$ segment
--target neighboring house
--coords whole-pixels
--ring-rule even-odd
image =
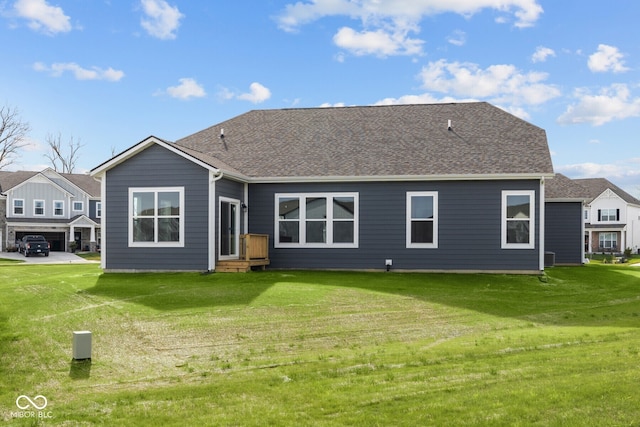
[[[585,230],[583,218],[583,210],[588,198],[585,188],[573,180],[561,174],[557,174],[554,178],[546,181],[545,202],[545,250],[551,254],[555,265],[582,265],[585,259],[584,240]]]
[[[0,170],[0,250],[10,250],[15,248],[17,240],[28,234],[37,234],[44,235],[50,243],[52,251],[68,251],[70,242],[76,242],[78,249],[96,250],[100,242],[100,224],[101,218],[100,184],[87,174],[61,174],[49,168],[40,172],[22,171],[10,172]]]
[[[395,270],[538,273],[544,269],[545,181],[554,177],[545,131],[492,105],[473,103],[267,110],[246,113],[172,143],[151,136],[93,169],[91,175],[101,180],[103,207],[102,267],[108,271],[218,271],[223,263],[245,257],[246,234],[269,237],[268,260],[273,269],[320,269]]]
[[[589,253],[616,252],[622,252],[628,247],[635,253],[639,253],[640,243],[640,201],[606,179],[602,178],[593,178],[591,179],[579,179],[573,180],[585,188],[589,197],[589,206],[584,210],[585,232],[584,242],[585,250]]]

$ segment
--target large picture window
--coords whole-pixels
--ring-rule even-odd
[[[407,192],[406,211],[407,216],[406,221],[407,226],[406,231],[406,248],[437,248],[438,242],[438,192]]]
[[[129,229],[129,246],[184,246],[184,189],[180,187],[168,187],[166,188],[130,188],[129,193],[129,210],[130,214]]]
[[[502,191],[502,249],[531,249],[535,248],[534,230],[535,230],[535,191]]]
[[[309,194],[275,194],[275,205],[276,216],[275,225],[276,247],[302,246],[307,247],[358,247],[358,193],[311,193]]]

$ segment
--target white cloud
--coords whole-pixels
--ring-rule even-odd
[[[425,94],[411,95],[405,95],[398,98],[389,97],[378,101],[373,105],[387,105],[410,104],[426,104],[443,103],[466,102],[470,102],[477,101],[477,99],[459,99],[447,96],[441,98],[437,98],[430,94],[426,93]]]
[[[180,25],[180,20],[185,16],[179,11],[177,6],[171,6],[164,0],[141,0],[141,4],[145,15],[141,20],[142,27],[152,36],[164,40],[177,38],[175,33]]]
[[[452,95],[456,97],[482,99],[488,100],[496,104],[504,104],[516,106],[525,105],[538,105],[560,96],[560,92],[555,86],[543,83],[548,77],[547,73],[535,72],[522,72],[513,65],[502,64],[492,65],[484,69],[473,63],[448,62],[443,59],[435,62],[431,62],[421,70],[420,76],[424,88],[428,90]]]
[[[29,20],[29,27],[35,31],[39,31],[51,35],[62,32],[69,32],[72,28],[69,16],[65,15],[63,9],[57,6],[51,6],[44,0],[19,0],[14,3],[14,10],[18,16]]]
[[[466,33],[463,31],[459,30],[455,30],[447,39],[448,42],[456,46],[462,46],[467,43],[466,42]]]
[[[553,49],[541,46],[539,46],[534,53],[531,58],[532,62],[536,63],[539,62],[545,62],[548,58],[556,55],[555,51]]]
[[[593,72],[606,72],[611,71],[615,73],[621,73],[629,70],[624,64],[623,60],[624,56],[616,47],[603,44],[599,44],[597,52],[596,52],[589,56],[588,63],[589,69]]]
[[[250,85],[250,92],[241,94],[237,96],[238,99],[243,100],[249,101],[255,104],[263,102],[267,100],[272,96],[270,90],[261,84],[256,82],[255,82]]]
[[[344,16],[361,21],[363,29],[357,30],[343,26],[335,35],[333,40],[336,45],[357,55],[365,55],[370,54],[382,57],[393,55],[421,55],[424,40],[409,37],[409,33],[420,33],[419,23],[424,17],[447,13],[454,13],[467,17],[486,9],[493,9],[516,18],[515,27],[530,27],[537,21],[543,10],[536,0],[352,0],[302,0],[295,3],[287,4],[281,14],[275,18],[280,28],[291,32],[296,31],[304,25],[328,16]],[[460,45],[465,43],[465,33],[458,33],[448,39],[449,43]],[[503,15],[499,22],[507,22]]]
[[[569,177],[574,179],[583,178],[605,178],[622,188],[633,196],[640,198],[640,158],[632,158],[618,161],[614,163],[604,163],[604,164],[588,162],[584,163],[555,166],[554,169],[558,172],[562,173]]]
[[[630,90],[626,84],[615,84],[601,89],[599,93],[593,94],[587,89],[576,89],[574,95],[578,100],[576,104],[570,105],[567,109],[557,120],[560,124],[570,124],[589,123],[595,126],[599,126],[611,121],[640,116],[640,97],[632,98]]]
[[[282,13],[276,18],[280,28],[286,31],[294,31],[303,25],[325,17],[341,15],[359,19],[366,23],[388,19],[398,23],[402,21],[418,22],[425,16],[432,16],[444,13],[455,13],[468,17],[484,9],[492,9],[508,14],[512,14],[516,17],[515,27],[528,27],[533,25],[544,11],[536,0],[452,0],[362,0],[358,1],[348,0],[313,0],[305,2],[301,1],[286,5]]]
[[[192,98],[198,98],[205,97],[206,93],[204,89],[195,79],[191,78],[180,78],[179,81],[180,84],[176,86],[172,86],[167,88],[166,93],[171,97],[185,100]]]
[[[268,88],[257,82],[253,82],[249,87],[250,91],[245,93],[238,93],[224,87],[220,88],[218,92],[218,98],[224,101],[234,99],[242,100],[251,102],[255,104],[261,103],[271,98],[271,92]]]
[[[358,56],[367,55],[373,55],[384,57],[391,55],[415,55],[421,53],[423,41],[416,39],[407,38],[407,32],[401,31],[389,32],[383,29],[379,29],[374,31],[366,31],[358,32],[348,27],[342,27],[335,35],[333,39],[335,44],[340,47],[353,53]]]
[[[72,62],[68,63],[54,63],[49,66],[40,62],[38,62],[33,64],[33,70],[41,72],[47,72],[55,77],[59,77],[67,71],[72,73],[77,80],[103,80],[116,82],[122,79],[125,75],[123,71],[113,69],[111,67],[104,69],[94,66],[90,68],[84,68],[77,64]]]

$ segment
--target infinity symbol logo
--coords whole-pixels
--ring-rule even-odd
[[[29,408],[31,406],[39,410],[46,408],[48,402],[45,396],[41,395],[37,395],[32,399],[25,395],[20,395],[16,400],[16,406],[20,409],[24,410]],[[27,403],[25,405],[21,405],[21,402],[26,400]],[[42,404],[38,405],[37,401],[42,401]]]

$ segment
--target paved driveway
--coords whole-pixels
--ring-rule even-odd
[[[31,264],[58,264],[81,263],[94,263],[97,261],[88,261],[74,254],[66,252],[54,252],[52,251],[48,257],[41,255],[33,255],[28,257],[16,252],[0,252],[0,258],[21,260]]]

